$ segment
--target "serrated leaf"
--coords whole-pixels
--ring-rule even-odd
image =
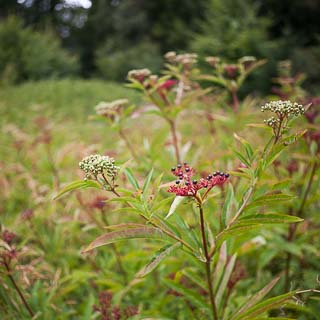
[[[276,203],[290,200],[294,198],[294,196],[284,194],[280,193],[277,193],[273,194],[267,194],[263,196],[259,197],[255,199],[249,204],[245,207],[245,210],[254,208],[258,206],[261,206],[272,203]]]
[[[216,238],[216,246],[219,247],[225,241],[233,237],[241,236],[242,235],[260,228],[264,225],[260,224],[252,224],[244,225],[246,224],[242,224],[240,225],[234,225],[234,226],[219,233]]]
[[[53,200],[55,200],[59,198],[63,195],[74,190],[76,190],[88,188],[96,188],[101,189],[101,188],[100,184],[92,180],[77,180],[67,185],[61,189],[58,193],[58,194],[53,197]]]
[[[255,317],[264,313],[267,311],[280,307],[281,307],[287,302],[289,302],[296,292],[297,291],[293,291],[288,293],[274,297],[268,299],[264,301],[253,306],[240,315],[233,319],[236,320],[250,320]]]
[[[231,318],[230,320],[234,320],[238,318],[236,317],[239,316],[245,312],[247,310],[253,306],[261,301],[272,289],[276,284],[279,281],[280,277],[278,277],[274,279],[258,292],[253,296],[249,298],[247,302],[237,311],[235,313]]]
[[[262,214],[248,215],[241,218],[238,222],[239,224],[243,223],[248,224],[248,223],[259,224],[271,224],[292,223],[301,222],[304,220],[296,216],[287,215],[274,213],[265,213],[267,214]]]
[[[176,196],[171,205],[168,213],[165,218],[166,219],[168,219],[175,211],[180,204],[184,201],[184,197],[180,196]]]
[[[209,304],[197,293],[192,290],[186,288],[180,284],[172,280],[166,279],[164,279],[163,282],[172,289],[185,296],[190,302],[199,307],[204,309],[209,310],[210,308]]]
[[[103,235],[99,237],[89,244],[87,248],[82,251],[82,253],[85,253],[99,247],[119,241],[123,240],[132,239],[143,238],[150,239],[154,239],[162,241],[170,241],[169,237],[159,229],[152,227],[144,227],[142,228],[134,228],[123,230],[111,232]]]
[[[181,246],[181,243],[177,242],[176,244],[171,245],[167,245],[162,248],[158,251],[156,253],[152,258],[151,261],[136,274],[136,277],[140,278],[144,277],[153,271],[162,261],[176,249]]]

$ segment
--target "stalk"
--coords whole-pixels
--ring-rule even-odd
[[[170,127],[173,143],[175,154],[175,158],[176,156],[177,163],[181,163],[180,151],[179,148],[177,134],[176,129],[176,125],[175,120],[168,119],[168,120]]]
[[[205,227],[204,218],[203,207],[201,202],[198,202],[199,206],[200,220],[200,226],[202,239],[203,249],[205,254],[206,262],[205,260],[205,265],[207,284],[209,292],[210,302],[211,306],[212,316],[214,320],[218,320],[218,314],[213,289],[211,272],[210,261],[211,263],[211,258],[209,254],[207,242],[206,238]]]
[[[22,292],[15,281],[12,275],[11,276],[11,271],[9,266],[7,262],[5,261],[3,261],[3,263],[8,273],[8,276],[15,289],[20,297],[24,305],[31,317],[35,316],[30,306],[24,296]]]

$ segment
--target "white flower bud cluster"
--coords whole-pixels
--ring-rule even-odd
[[[280,125],[280,119],[277,118],[277,120],[275,117],[271,117],[271,118],[264,120],[264,123],[269,126],[273,128],[275,128],[279,123]]]
[[[126,99],[119,99],[112,102],[100,102],[95,108],[96,113],[99,115],[105,116],[108,117],[113,118],[115,114],[120,112],[120,111],[124,106],[128,105],[129,101]]]
[[[296,102],[294,103],[288,100],[286,101],[278,100],[280,101],[273,101],[262,106],[261,109],[262,112],[266,111],[270,111],[276,113],[281,116],[287,116],[292,115],[296,116],[303,115],[305,111],[304,107]]]
[[[220,63],[221,59],[218,57],[213,56],[209,56],[205,58],[205,61],[213,67],[215,67]]]
[[[140,82],[142,82],[148,77],[151,75],[151,71],[149,69],[145,68],[143,69],[137,69],[129,71],[128,75],[128,79],[132,79],[136,80]]]
[[[177,53],[173,51],[169,51],[171,52],[166,53],[164,57],[167,60],[171,63],[175,63],[185,65],[183,66],[189,67],[196,63],[197,63],[198,55],[194,53],[176,54]]]
[[[113,179],[115,179],[117,175],[120,168],[117,166],[115,166],[115,160],[112,158],[108,156],[104,156],[97,154],[93,155],[91,155],[84,158],[79,164],[80,169],[84,171],[85,173],[85,179],[87,179],[91,177],[92,176],[97,177],[98,174],[107,173],[105,174]]]

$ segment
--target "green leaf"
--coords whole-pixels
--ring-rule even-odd
[[[67,185],[61,189],[58,193],[58,194],[53,197],[53,200],[55,200],[59,198],[63,195],[74,190],[89,188],[96,188],[101,189],[101,187],[99,183],[95,181],[91,180],[77,180]]]
[[[281,214],[273,213],[265,213],[267,214],[262,214],[248,215],[241,218],[238,222],[239,224],[243,223],[248,224],[248,223],[259,224],[271,224],[292,223],[301,222],[304,220],[300,218],[295,216]]]
[[[148,188],[153,175],[154,169],[152,168],[149,173],[144,183],[142,190],[143,194],[145,194]]]
[[[89,244],[87,248],[82,251],[83,254],[94,249],[98,247],[113,243],[118,241],[130,239],[144,238],[149,239],[154,239],[162,241],[170,241],[170,238],[159,229],[152,227],[144,227],[140,228],[133,228],[107,233],[99,237]]]
[[[296,292],[297,291],[292,291],[290,292],[279,296],[273,297],[255,305],[247,310],[239,316],[233,319],[236,320],[250,320],[257,316],[262,314],[268,311],[279,307],[283,307],[286,302],[289,302]]]
[[[131,170],[128,168],[127,167],[124,171],[125,174],[127,178],[131,184],[135,189],[136,191],[140,190],[139,185],[137,181],[134,177]]]
[[[240,161],[248,167],[251,167],[251,163],[250,160],[246,159],[246,157],[239,152],[234,149],[232,149],[233,153],[237,156]]]
[[[272,289],[276,284],[279,281],[280,277],[278,277],[274,279],[258,292],[252,297],[250,297],[246,303],[237,311],[235,313],[231,318],[230,320],[236,320],[238,316],[242,316],[240,315],[242,314],[250,308],[261,301]]]
[[[241,143],[244,147],[245,148],[248,159],[251,160],[254,153],[252,148],[248,141],[234,133],[234,135],[235,139]]]
[[[216,244],[217,248],[219,248],[223,242],[231,238],[243,235],[243,234],[247,234],[248,232],[253,231],[262,227],[264,225],[260,224],[252,224],[244,225],[246,224],[237,225],[237,224],[229,228],[224,230],[217,235],[216,240]]]
[[[231,211],[234,200],[234,193],[232,184],[229,184],[227,193],[225,201],[222,209],[222,213],[221,218],[223,227],[226,227],[231,215]]]
[[[180,284],[172,280],[166,279],[164,279],[163,282],[172,289],[185,296],[190,302],[199,307],[204,309],[209,310],[210,308],[209,304],[203,299],[201,295],[200,295],[194,291],[186,288]]]
[[[218,290],[216,294],[215,300],[218,307],[219,308],[221,307],[222,299],[223,296],[226,290],[228,282],[230,278],[235,265],[236,259],[237,254],[234,254],[226,266],[224,270],[223,276],[220,284],[219,285]]]
[[[294,196],[284,194],[280,193],[276,193],[272,194],[267,194],[263,196],[259,197],[255,199],[249,204],[245,207],[245,210],[250,209],[268,204],[281,202],[290,200],[294,198]]]
[[[168,219],[175,211],[178,206],[183,202],[185,198],[181,196],[176,196],[171,205],[168,213],[165,218],[166,219]]]
[[[181,246],[181,245],[180,241],[175,244],[171,245],[167,245],[158,250],[152,258],[151,261],[136,274],[136,277],[140,278],[144,277],[155,269],[162,261],[176,249]]]

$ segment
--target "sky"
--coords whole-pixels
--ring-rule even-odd
[[[86,9],[90,8],[92,4],[93,3],[89,0],[65,0],[66,3],[70,5],[76,6],[80,6]]]

